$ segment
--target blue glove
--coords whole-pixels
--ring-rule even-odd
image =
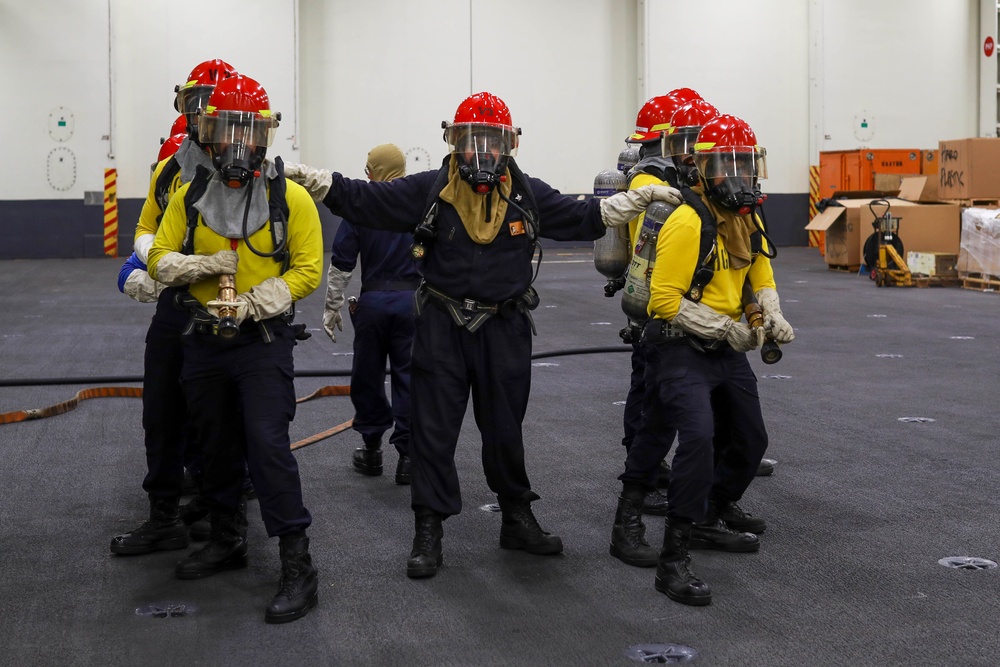
[[[137,269],[145,271],[147,267],[138,257],[134,251],[131,256],[125,261],[120,270],[117,283],[119,291],[124,293],[124,286],[126,281],[133,271]]]

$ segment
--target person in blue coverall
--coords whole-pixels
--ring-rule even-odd
[[[342,330],[344,294],[360,256],[362,277],[360,298],[349,310],[354,332],[350,398],[355,410],[353,427],[361,436],[364,444],[352,454],[352,464],[357,471],[367,476],[380,476],[383,471],[382,436],[391,428],[390,442],[399,454],[394,481],[401,485],[410,483],[409,437],[410,429],[410,359],[414,330],[413,295],[420,282],[420,275],[411,254],[412,236],[404,233],[358,227],[345,220],[340,225],[333,242],[324,316],[324,329],[332,341],[336,343],[336,329]],[[394,144],[382,144],[369,151],[365,171],[371,181],[384,182],[405,176],[405,155]],[[385,395],[385,371],[387,358],[391,373],[391,406]]]
[[[455,453],[471,390],[475,419],[482,438],[482,458],[487,484],[497,496],[502,515],[500,548],[524,550],[532,554],[561,553],[562,539],[541,529],[530,506],[537,499],[526,474],[522,428],[530,390],[533,323],[530,313],[540,302],[532,286],[534,254],[538,238],[593,241],[610,227],[626,224],[656,199],[681,203],[676,189],[656,184],[601,199],[582,200],[562,194],[540,179],[525,176],[513,161],[521,130],[513,125],[507,105],[498,97],[482,91],[461,102],[452,123],[442,123],[450,153],[439,171],[428,171],[387,182],[367,182],[303,165],[286,165],[286,172],[333,212],[365,227],[414,232],[414,257],[419,259],[424,280],[416,293],[417,315],[411,366],[411,503],[415,516],[415,534],[406,570],[410,578],[433,577],[442,563],[443,520],[462,511]]]

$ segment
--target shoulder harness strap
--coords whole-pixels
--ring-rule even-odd
[[[697,302],[702,298],[704,288],[711,280],[714,275],[714,265],[717,235],[717,220],[698,195],[685,185],[681,190],[684,201],[698,213],[702,223],[699,247],[699,253],[694,274],[692,278],[691,285],[686,295],[691,300]]]
[[[154,186],[154,197],[161,210],[161,216],[166,209],[170,196],[170,189],[174,180],[180,172],[180,166],[175,156],[171,156],[160,173]]]
[[[199,200],[204,194],[212,173],[203,165],[198,165],[194,177],[190,183],[184,199],[184,205],[187,218],[187,228],[181,252],[186,255],[194,254],[194,231],[198,224],[199,214],[193,204]]]
[[[286,182],[284,174],[283,161],[281,157],[275,157],[273,163],[277,172],[277,176],[269,181],[268,186],[269,193],[268,198],[271,236],[273,248],[282,247],[282,251],[275,256],[275,260],[282,263],[282,274],[288,270],[290,263],[290,256],[286,246],[289,211],[286,195]]]
[[[435,221],[439,206],[438,196],[447,183],[448,179],[450,155],[445,157],[441,167],[429,192],[422,219],[413,232],[415,244],[421,244],[435,237],[437,232]]]

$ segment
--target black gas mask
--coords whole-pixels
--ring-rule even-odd
[[[723,208],[741,215],[748,215],[763,202],[763,197],[751,178],[744,178],[729,177],[721,179],[715,179],[707,184],[707,194],[714,202]]]
[[[456,151],[459,175],[461,179],[469,184],[473,191],[479,194],[487,194],[493,191],[499,183],[506,179],[508,152],[501,137],[493,134],[469,134],[461,145],[457,147]]]
[[[763,202],[763,198],[757,186],[758,173],[757,168],[757,158],[755,152],[717,152],[719,153],[696,154],[695,161],[700,177],[704,182],[706,194],[718,205],[724,209],[743,215],[749,215]]]
[[[240,188],[250,183],[252,178],[260,176],[260,167],[266,153],[266,147],[254,147],[241,142],[229,144],[213,144],[209,146],[213,164],[229,187]]]

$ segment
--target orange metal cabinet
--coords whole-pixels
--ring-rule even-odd
[[[874,190],[874,174],[921,174],[923,168],[922,151],[918,149],[858,149],[847,151],[826,151],[820,153],[820,198],[826,198],[838,191]]]

